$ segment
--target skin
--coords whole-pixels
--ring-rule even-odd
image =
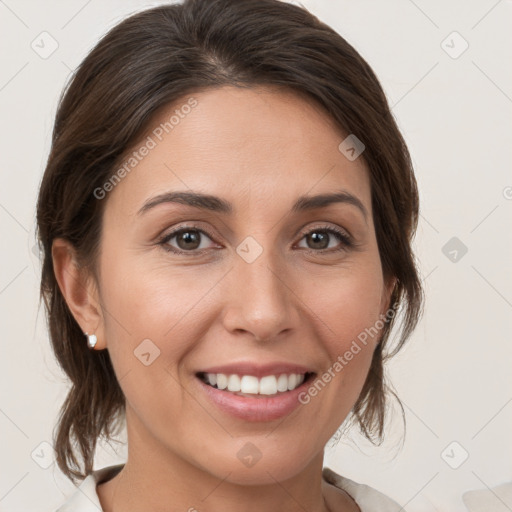
[[[345,136],[319,107],[291,91],[265,88],[243,89],[225,87],[198,92],[161,111],[151,127],[166,120],[193,95],[198,104],[106,197],[97,280],[77,271],[72,247],[64,240],[55,240],[53,250],[55,274],[69,307],[83,331],[97,334],[96,350],[108,349],[125,397],[129,461],[115,478],[96,487],[103,507],[108,512],[146,510],[251,511],[271,510],[292,511],[360,510],[346,493],[321,480],[324,446],[345,419],[361,392],[379,336],[374,337],[307,405],[301,405],[285,418],[267,422],[246,422],[221,411],[203,394],[194,373],[209,366],[243,360],[270,362],[276,360],[304,364],[320,374],[349,349],[353,340],[387,311],[394,281],[385,284],[372,218],[369,174],[362,157],[350,162],[337,148]],[[221,197],[233,204],[234,214],[217,213],[175,203],[161,204],[141,215],[136,214],[147,200],[164,192],[189,189]],[[202,235],[195,256],[169,253],[158,242],[159,236],[193,223],[193,228],[209,230],[215,236]],[[353,204],[337,203],[297,214],[289,210],[299,196],[329,193],[342,189],[358,197],[368,211],[367,219]],[[302,233],[322,231],[325,226],[347,230],[359,247],[347,248],[331,233],[325,246],[316,245]],[[248,264],[235,250],[248,235],[254,238],[264,250],[254,262]],[[147,367],[133,354],[144,338],[152,341],[161,354]],[[248,441],[259,447],[261,460],[247,468],[236,455]],[[186,251],[184,240],[175,236],[167,245]]]

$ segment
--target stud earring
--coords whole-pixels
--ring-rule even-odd
[[[89,348],[92,349],[94,348],[97,342],[97,338],[95,334],[91,334],[85,333],[85,334],[87,337],[87,343]]]

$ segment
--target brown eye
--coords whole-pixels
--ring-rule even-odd
[[[321,228],[316,228],[308,232],[304,233],[302,239],[306,241],[306,249],[308,249],[312,252],[331,252],[342,251],[352,247],[353,245],[351,238],[349,235],[342,231],[332,227],[323,227]],[[331,245],[329,248],[330,242],[338,240],[338,247]]]
[[[326,249],[328,246],[330,237],[327,233],[319,231],[315,231],[305,235],[310,247],[316,249]]]
[[[203,250],[210,248],[207,243],[208,240],[212,241],[211,236],[201,229],[190,227],[185,227],[170,233],[160,240],[159,244],[167,251],[179,254],[190,253],[195,254],[199,254],[203,252]]]
[[[200,244],[200,240],[201,236],[197,230],[189,230],[185,231],[182,231],[175,235],[177,242],[178,248],[185,250],[190,250],[197,249]]]

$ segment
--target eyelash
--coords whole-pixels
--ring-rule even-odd
[[[357,247],[357,245],[350,235],[341,230],[338,229],[331,226],[320,226],[305,232],[300,233],[301,237],[300,240],[309,234],[319,231],[329,233],[335,236],[341,243],[341,247],[334,249],[324,249],[320,250],[310,249],[301,249],[310,254],[319,254],[332,253],[344,251]],[[173,238],[183,232],[192,231],[196,231],[207,236],[212,240],[215,236],[203,228],[199,228],[191,225],[189,226],[185,226],[165,235],[159,239],[158,243],[165,251],[180,255],[196,256],[201,254],[202,251],[193,250],[189,251],[184,251],[168,245],[168,242]]]

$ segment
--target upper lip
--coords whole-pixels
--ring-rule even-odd
[[[286,362],[273,362],[264,364],[245,361],[243,362],[233,363],[222,365],[213,366],[199,371],[196,373],[210,373],[215,374],[220,373],[228,375],[236,374],[241,375],[249,375],[259,378],[270,375],[291,374],[299,374],[314,373],[313,370],[302,365]]]

